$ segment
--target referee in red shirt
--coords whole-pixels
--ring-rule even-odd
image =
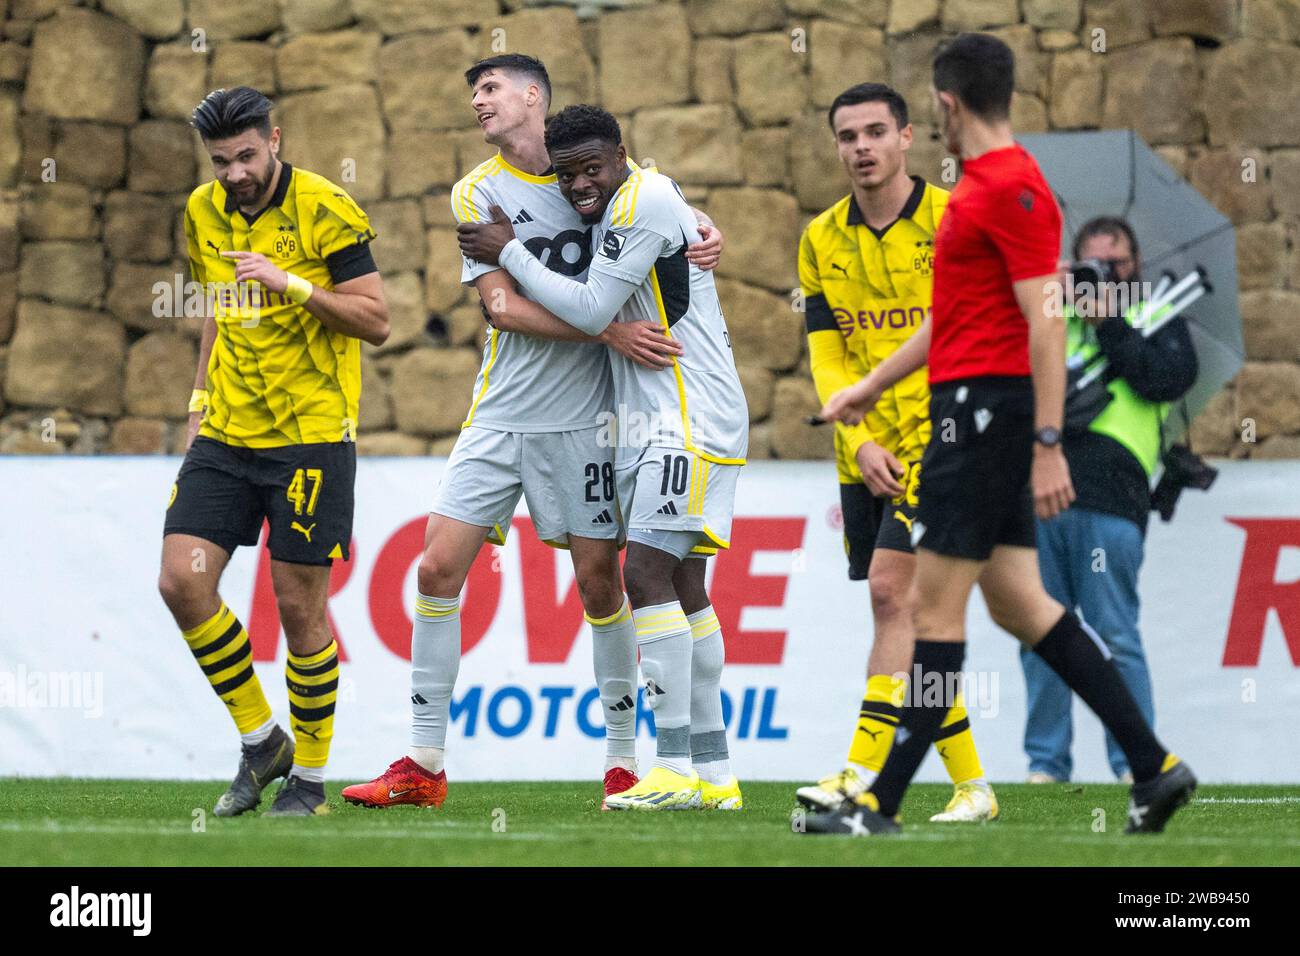
[[[933,64],[934,91],[948,150],[961,158],[964,170],[936,236],[932,316],[910,340],[859,383],[832,396],[821,417],[855,423],[895,381],[929,361],[932,436],[921,462],[922,489],[912,537],[917,549],[913,685],[902,711],[895,743],[874,785],[856,801],[807,821],[807,832],[863,835],[898,831],[897,809],[960,684],[965,645],[964,621],[971,588],[978,583],[994,622],[1037,652],[1096,713],[1123,748],[1134,774],[1128,832],[1159,831],[1174,812],[1189,800],[1197,781],[1188,767],[1156,740],[1100,639],[1076,616],[1045,593],[1038,569],[1034,517],[1049,518],[1068,508],[1075,496],[1060,443],[1066,374],[1060,250],[1061,215],[1034,158],[1014,142],[1008,116],[1014,84],[1014,55],[1002,41],[984,34],[962,34],[937,54]]]

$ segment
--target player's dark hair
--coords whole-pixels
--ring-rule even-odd
[[[872,82],[856,84],[840,93],[831,104],[828,113],[828,121],[833,131],[836,111],[843,107],[868,102],[882,102],[886,103],[900,130],[909,124],[909,113],[905,99],[894,89],[885,84]]]
[[[962,33],[939,50],[934,59],[932,71],[933,85],[937,91],[952,93],[977,116],[985,120],[1004,120],[1008,118],[1014,85],[1014,55],[1009,46],[996,37],[977,33]]]
[[[1133,256],[1136,260],[1139,255],[1139,244],[1132,226],[1122,218],[1114,216],[1099,216],[1088,221],[1081,227],[1074,240],[1072,248],[1073,257],[1078,260],[1082,246],[1089,240],[1101,234],[1115,239],[1124,238],[1128,241]]]
[[[270,135],[272,128],[270,117],[272,102],[258,90],[244,86],[228,89],[218,89],[209,93],[192,112],[191,123],[205,141],[224,139],[235,136],[251,128],[256,128],[265,137]]]
[[[468,85],[472,89],[484,73],[493,70],[500,70],[524,77],[538,85],[542,92],[548,107],[551,100],[552,90],[548,72],[544,64],[537,58],[523,54],[510,53],[497,55],[480,60],[471,66],[464,74]]]
[[[545,145],[549,151],[561,149],[594,139],[606,142],[616,147],[622,143],[621,127],[613,115],[598,106],[583,104],[567,106],[552,117],[545,130]]]

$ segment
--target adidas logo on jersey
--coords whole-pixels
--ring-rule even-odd
[[[417,692],[411,696],[411,703],[419,705],[427,705],[428,701],[422,695]]]
[[[599,515],[592,519],[591,523],[596,524],[608,524],[613,523],[612,517],[607,509],[602,511]]]
[[[669,501],[655,512],[658,514],[677,516],[679,513],[673,501]]]
[[[525,209],[521,209],[519,213],[512,221],[512,223],[517,224],[525,223],[535,221]]]

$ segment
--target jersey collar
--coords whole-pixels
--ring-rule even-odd
[[[881,229],[877,229],[869,225],[865,220],[853,193],[850,193],[845,225],[850,226],[860,225],[866,227],[877,239],[881,239],[895,223],[902,219],[909,219],[913,217],[920,205],[924,195],[926,184],[925,180],[916,174],[910,177],[914,185],[912,191],[896,219]]]
[[[279,180],[276,188],[267,205],[253,214],[240,213],[250,225],[268,209],[282,205],[286,197],[293,172],[293,168],[289,162],[282,162]],[[237,199],[234,195],[225,193],[224,210],[228,215],[238,211]]]
[[[506,172],[523,181],[536,184],[548,184],[557,182],[557,178],[552,167],[548,167],[547,171],[540,175],[531,174],[517,168],[507,162],[499,152],[497,157],[500,167]]]

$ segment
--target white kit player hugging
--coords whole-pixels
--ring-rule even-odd
[[[730,773],[718,685],[723,659],[722,637],[704,587],[704,556],[728,547],[737,478],[748,449],[748,411],[712,276],[688,263],[684,252],[697,222],[675,182],[651,169],[629,170],[616,121],[597,107],[575,106],[557,113],[547,130],[547,145],[563,193],[593,229],[586,282],[575,281],[541,263],[516,228],[517,209],[491,208],[492,220],[462,245],[505,267],[527,296],[582,333],[599,336],[613,323],[653,322],[682,347],[668,371],[646,368],[618,354],[610,355],[618,428],[602,430],[607,440],[613,436],[618,511],[629,541],[624,576],[631,604],[649,706],[655,711],[656,765],[640,784],[605,800],[610,809],[660,809],[710,806],[731,809],[742,805],[738,785]]]

